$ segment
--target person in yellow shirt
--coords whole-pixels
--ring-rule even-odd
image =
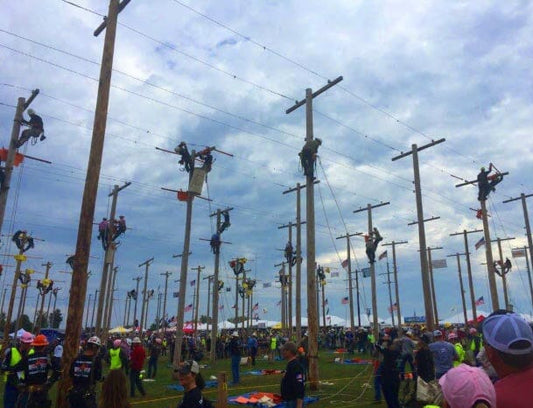
[[[464,361],[465,357],[465,351],[462,345],[458,336],[455,332],[451,332],[448,336],[448,340],[453,344],[457,353],[458,357],[453,363],[453,367],[457,367],[458,366]]]

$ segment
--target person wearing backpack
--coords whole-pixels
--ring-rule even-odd
[[[184,395],[182,401],[178,404],[177,408],[214,408],[214,405],[208,400],[203,397],[202,391],[205,386],[205,382],[200,372],[199,364],[193,360],[188,360],[180,364],[179,368],[176,370],[180,384],[184,389]]]

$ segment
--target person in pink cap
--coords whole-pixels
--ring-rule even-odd
[[[498,408],[531,408],[533,404],[533,331],[530,325],[517,314],[498,311],[484,320],[482,328],[485,344],[486,355],[494,368],[499,378],[495,384]]]
[[[444,375],[440,378],[439,383],[442,389],[444,400],[443,408],[496,408],[496,393],[493,384],[487,375],[482,369],[464,364],[460,365],[451,369]]]

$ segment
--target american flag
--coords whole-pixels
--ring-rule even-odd
[[[253,307],[254,308],[251,310],[256,311],[259,309],[259,305],[257,302]]]
[[[391,312],[394,311],[398,309],[398,307],[397,303],[394,303],[391,308],[390,306],[388,309],[389,313],[393,313]]]
[[[526,256],[526,252],[524,248],[514,248],[516,249],[512,249],[512,257],[516,258],[517,257],[524,257]]]
[[[193,286],[195,286],[196,282],[196,280],[192,280],[191,282],[190,280],[190,284],[191,288]]]
[[[348,259],[347,259],[343,261],[342,261],[341,265],[345,270],[348,266]]]
[[[184,308],[184,312],[186,313],[192,311],[193,306],[194,305],[190,304],[188,305]]]
[[[483,305],[485,304],[484,299],[484,297],[483,296],[479,297],[475,302],[475,305],[478,306]]]
[[[485,245],[485,238],[483,237],[475,244],[475,248],[477,251],[480,247]]]
[[[379,255],[378,260],[380,260],[387,257],[387,250],[386,250],[381,254]]]
[[[349,297],[345,297],[341,300],[341,304],[345,305],[349,303]]]

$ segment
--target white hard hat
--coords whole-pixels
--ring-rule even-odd
[[[87,342],[89,344],[93,344],[99,347],[101,346],[101,342],[100,338],[96,336],[93,336],[89,338]]]

